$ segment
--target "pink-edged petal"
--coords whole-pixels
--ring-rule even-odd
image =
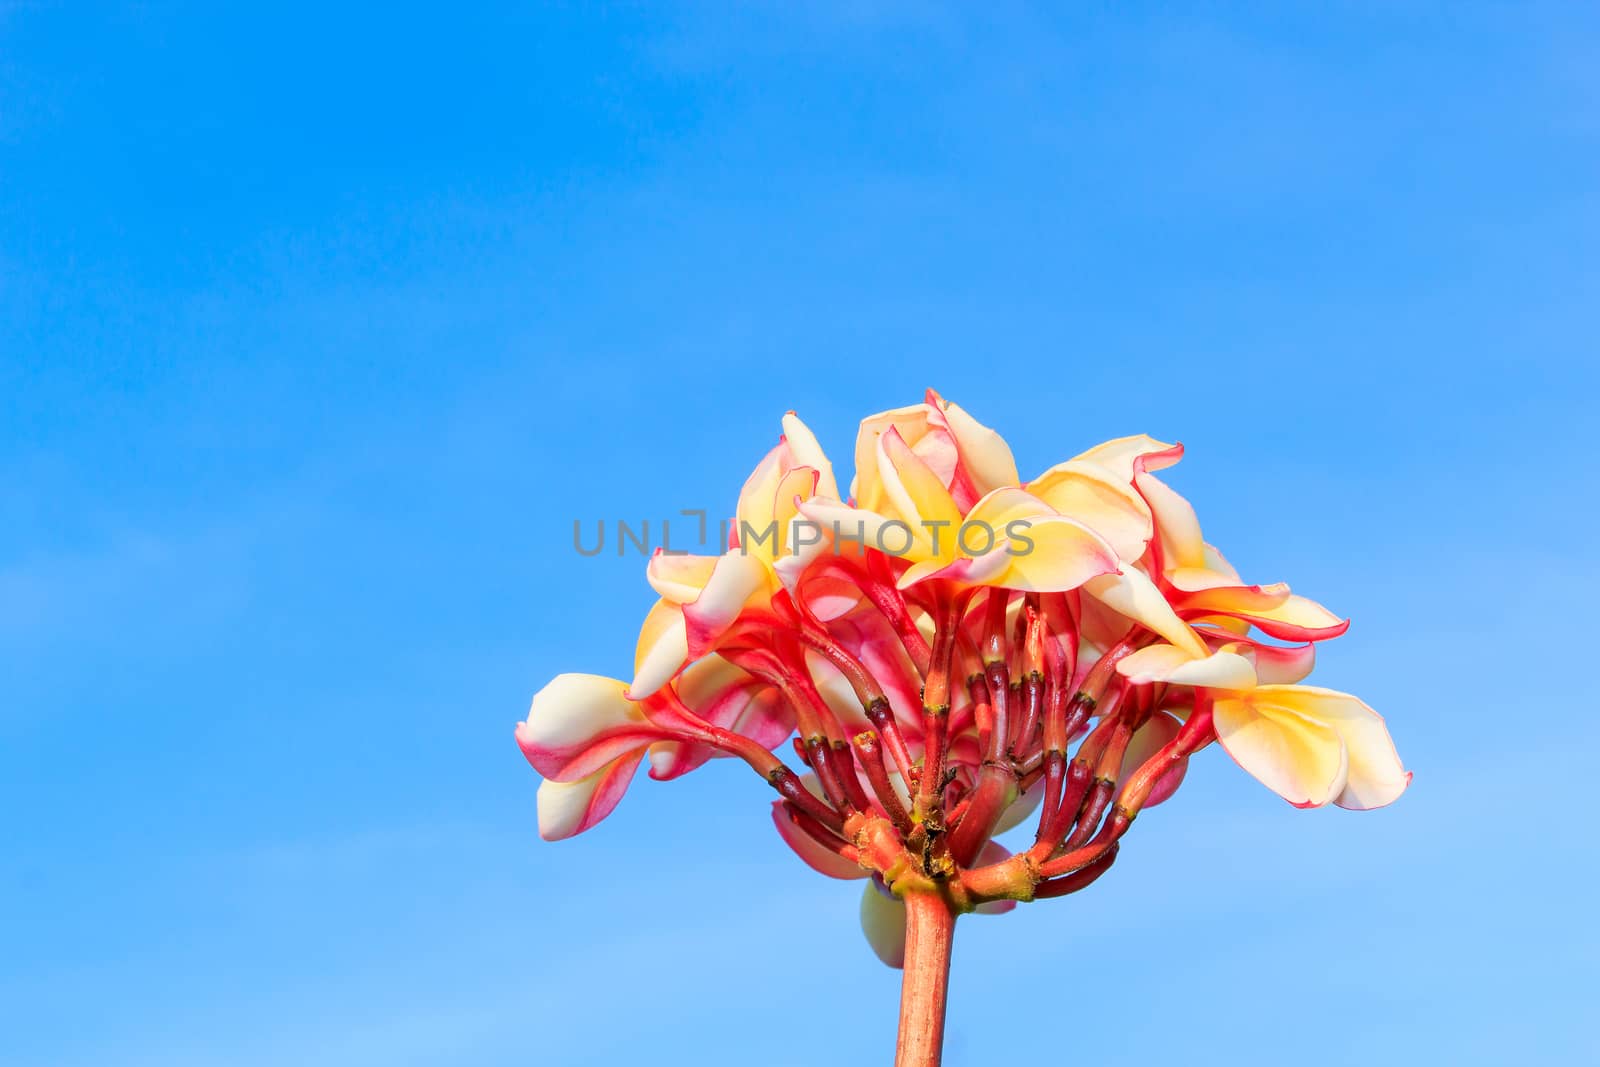
[[[1164,571],[1204,570],[1206,562],[1205,543],[1192,505],[1173,489],[1149,474],[1137,473],[1133,482],[1153,513]]]
[[[896,429],[890,428],[879,437],[878,448],[879,474],[888,511],[913,524],[919,537],[926,537],[932,523],[942,523],[945,530],[954,531],[964,517],[951,495],[945,481],[906,442]]]
[[[1283,605],[1291,597],[1290,588],[1285,584],[1277,583],[1269,585],[1244,586],[1234,585],[1218,585],[1183,594],[1180,600],[1180,608],[1187,613],[1239,615],[1255,612],[1268,612]],[[1173,572],[1169,572],[1168,577],[1177,586]]]
[[[1040,547],[1030,534],[1033,524],[1057,518],[1047,504],[1018,487],[1005,487],[985,495],[957,525],[941,527],[930,532],[926,547],[931,556],[911,565],[897,582],[903,590],[935,578],[967,585],[1007,585],[1019,556],[1032,554]],[[1087,543],[1079,530],[1070,532]],[[1096,549],[1108,547],[1096,543]]]
[[[1177,616],[1160,590],[1142,571],[1130,564],[1122,566],[1117,572],[1092,579],[1084,584],[1084,592],[1125,617],[1139,623],[1196,658],[1207,656],[1207,650],[1191,627]]]
[[[703,722],[747,737],[769,750],[778,746],[795,730],[794,710],[775,688],[714,654],[692,664],[679,678],[676,688],[683,705]],[[649,747],[650,777],[664,781],[690,772],[711,759],[728,755],[705,743],[689,741],[661,741]]]
[[[831,628],[840,645],[867,668],[868,673],[882,686],[897,720],[903,728],[920,728],[922,713],[920,690],[921,678],[887,620],[874,608],[868,608],[833,622]]]
[[[858,556],[863,552],[862,545],[872,543],[861,540],[840,542],[835,539],[835,530],[847,531],[853,537],[858,531],[863,539],[867,534],[866,524],[860,513],[851,516],[849,507],[830,500],[818,506],[830,509],[831,521],[821,522],[805,513],[809,497],[800,500],[783,533],[783,552],[772,565],[780,586],[796,595],[818,568],[813,566],[831,557]],[[835,581],[823,587],[845,597],[843,604],[833,597],[820,604],[811,600],[817,594],[808,590],[807,601],[813,613],[823,621],[859,602],[863,594],[857,585]]]
[[[775,801],[772,805],[772,820],[778,833],[785,843],[798,857],[815,871],[831,878],[846,880],[865,878],[868,872],[857,864],[846,860],[821,845],[792,821],[782,801]]]
[[[1291,595],[1284,603],[1270,610],[1239,614],[1270,636],[1283,640],[1312,641],[1331,639],[1341,635],[1349,628],[1349,620],[1340,618],[1315,601],[1298,595]]]
[[[1200,592],[1221,587],[1246,587],[1237,571],[1211,543],[1203,543],[1202,550],[1203,564],[1199,567],[1176,567],[1169,569],[1166,576],[1176,589],[1189,592]]]
[[[819,622],[831,623],[861,608],[867,601],[859,584],[850,577],[824,564],[791,580],[783,574],[783,560],[778,567],[780,577],[796,602],[803,602]]]
[[[667,781],[680,777],[691,772],[722,753],[707,744],[687,741],[657,741],[646,750],[649,776],[652,780]]]
[[[795,511],[795,500],[814,496],[822,476],[817,469],[795,463],[790,445],[785,439],[767,455],[742,487],[737,506],[734,538],[740,554],[770,562],[783,556],[786,551],[783,540]]]
[[[1105,539],[1123,560],[1131,562],[1141,558],[1153,533],[1153,522],[1149,508],[1127,480],[1119,479],[1098,464],[1077,460],[1053,466],[1028,484],[1027,491],[1047,504],[1056,512],[1079,521]]]
[[[778,483],[790,467],[788,445],[781,441],[763,457],[741,488],[736,507],[737,530],[741,544],[744,530],[747,525],[759,530],[772,520],[771,513]]]
[[[856,474],[850,490],[856,505],[867,510],[884,510],[888,508],[880,462],[880,437],[893,429],[947,488],[955,478],[960,459],[955,439],[946,425],[943,414],[927,404],[917,404],[876,414],[862,421],[856,441]]]
[[[1269,645],[1231,632],[1215,630],[1209,627],[1197,627],[1196,631],[1211,649],[1218,650],[1228,645],[1252,661],[1259,685],[1290,684],[1301,681],[1310,674],[1315,665],[1316,647],[1314,643],[1289,646]]]
[[[952,561],[928,560],[913,564],[898,578],[897,587],[905,591],[930,580],[943,580],[964,585],[984,585],[995,584],[1007,570],[1010,562],[1003,549],[975,558],[958,558]]]
[[[801,515],[815,524],[827,544],[839,543],[864,544],[867,548],[885,552],[892,556],[916,555],[924,543],[920,539],[921,532],[913,521],[909,522],[831,500],[815,498],[801,502],[799,509]],[[785,561],[780,561],[778,569],[783,570]]]
[[[892,968],[903,969],[905,960],[906,920],[904,903],[883,887],[881,882],[874,876],[864,888],[860,908],[860,919],[863,931],[871,948],[881,961]]]
[[[1230,651],[1218,651],[1199,658],[1192,657],[1184,650],[1169,644],[1156,644],[1132,653],[1117,663],[1117,671],[1135,685],[1146,685],[1156,683],[1230,690],[1250,689],[1257,684],[1256,674],[1249,661],[1243,656]]]
[[[1341,619],[1316,602],[1297,595],[1290,595],[1276,607],[1257,610],[1211,610],[1206,617],[1210,619],[1235,618],[1253,625],[1269,636],[1283,640],[1296,641],[1319,641],[1335,638],[1343,634],[1349,627],[1349,620]]]
[[[1104,468],[1116,477],[1131,484],[1135,473],[1135,461],[1142,459],[1141,469],[1145,471],[1157,471],[1174,465],[1182,458],[1183,446],[1164,443],[1142,434],[1110,440],[1074,457],[1074,461],[1092,462]]]
[[[764,560],[735,549],[716,558],[703,586],[693,600],[677,605],[665,597],[652,610],[642,628],[635,656],[636,674],[628,693],[636,699],[644,699],[670,680],[689,661],[710,652],[760,592],[769,596],[776,581]]]
[[[587,777],[571,782],[559,782],[547,779],[540,784],[536,800],[540,836],[548,841],[564,839],[585,831],[609,815],[619,802],[626,791],[643,755],[642,747],[603,766]]]
[[[1412,775],[1404,769],[1383,718],[1368,705],[1352,695],[1319,687],[1291,685],[1260,686],[1252,695],[1256,703],[1290,711],[1328,726],[1338,734],[1348,754],[1348,773],[1344,786],[1333,799],[1338,806],[1356,810],[1367,810],[1391,804],[1409,786]]]
[[[715,698],[696,709],[713,724],[745,737],[770,750],[782,744],[795,730],[795,710],[777,689],[754,679],[720,692]]]
[[[1260,690],[1234,696],[1218,697],[1213,703],[1213,720],[1221,745],[1242,768],[1296,807],[1320,807],[1334,800],[1345,789],[1349,767],[1347,750],[1338,732],[1330,725],[1311,719],[1295,710],[1258,699]]]
[[[1296,683],[1307,677],[1315,667],[1316,645],[1309,642],[1302,645],[1286,647],[1254,643],[1252,647],[1258,682],[1263,685]]]
[[[1064,517],[1046,516],[1010,525],[1003,531],[1004,541],[994,551],[972,561],[972,573],[966,580],[975,584],[1032,592],[1061,592],[1076,589],[1097,577],[1115,573],[1120,565],[1114,549],[1093,531],[1074,520]],[[1006,564],[1002,570],[991,573],[990,568],[995,561]]]
[[[717,640],[738,617],[752,595],[768,586],[770,572],[760,558],[733,551],[718,558],[705,587],[694,601],[683,605],[683,613],[688,625],[689,648],[692,656],[697,656],[711,649]]]
[[[776,538],[763,542],[758,557],[769,563],[775,563],[802,551],[813,550],[822,539],[809,536],[809,525],[798,512],[798,503],[814,496],[818,478],[817,472],[810,468],[795,468],[787,473],[779,483],[771,507],[771,522],[775,524]]]
[[[672,735],[648,719],[641,708],[627,698],[624,684],[618,680],[587,674],[560,674],[534,696],[527,719],[516,727],[516,741],[529,762],[545,778],[566,783],[586,778],[623,754]]]
[[[670,603],[680,605],[693,602],[700,594],[710,578],[719,556],[687,554],[669,554],[658,548],[647,565],[646,574],[647,580],[657,594]]]
[[[1203,545],[1203,570],[1183,575],[1183,583],[1178,587],[1187,590],[1199,590],[1222,586],[1241,586],[1245,584],[1237,571],[1226,559],[1217,548],[1208,542]]]
[[[945,400],[930,388],[928,392],[928,403],[941,411],[956,442],[959,460],[978,496],[1000,487],[1017,485],[1020,480],[1012,450],[999,433],[980,423],[958,405]]]
[[[839,493],[832,464],[812,432],[796,413],[790,411],[782,419],[783,432],[795,465],[814,469],[819,473],[815,493],[826,497],[838,499]]]

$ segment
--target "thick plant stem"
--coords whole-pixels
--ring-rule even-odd
[[[907,925],[904,970],[895,1067],[938,1067],[941,1060],[952,943],[956,915],[942,895],[924,891],[907,893],[904,898]]]

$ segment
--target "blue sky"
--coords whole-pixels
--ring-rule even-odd
[[[1295,812],[1213,752],[1090,893],[961,924],[947,1062],[980,1065],[991,1042],[1042,1040],[1076,1061],[1262,1064],[1592,1062],[1595,958],[1592,665],[1595,388],[1600,384],[1600,22],[1574,5],[1079,5],[1070,15],[1004,6],[979,19],[946,5],[424,9],[0,3],[0,1049],[23,1065],[447,1065],[834,1062],[801,1042],[776,960],[833,1028],[842,1063],[885,1061],[898,980],[871,957],[855,927],[857,888],[810,875],[771,835],[763,786],[729,765],[666,786],[641,780],[609,822],[561,845],[536,840],[533,776],[510,737],[533,691],[562,669],[625,674],[648,593],[639,559],[574,555],[573,519],[656,519],[696,506],[723,512],[793,407],[847,463],[856,419],[937,388],[1007,434],[1028,474],[1109,436],[1143,431],[1190,447],[1173,480],[1247,577],[1287,580],[1356,620],[1314,676],[1385,711],[1416,783],[1381,813]],[[1061,1018],[1061,984],[1090,990],[1081,1022]]]

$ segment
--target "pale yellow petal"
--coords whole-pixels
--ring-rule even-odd
[[[1344,787],[1334,799],[1342,808],[1371,809],[1392,803],[1405,790],[1411,779],[1411,774],[1404,769],[1384,721],[1371,707],[1352,695],[1319,687],[1292,685],[1274,685],[1260,687],[1252,695],[1256,704],[1291,710],[1304,718],[1328,725],[1339,735],[1348,753],[1348,774]]]
[[[1153,471],[1167,468],[1178,462],[1179,457],[1174,451],[1176,447],[1142,434],[1110,440],[1074,457],[1075,461],[1092,462],[1104,468],[1120,480],[1131,483],[1134,475],[1133,466],[1135,460],[1142,456],[1150,457],[1146,462],[1146,470]]]
[[[1070,461],[1051,468],[1029,483],[1027,491],[1042,500],[1058,513],[1073,518],[1094,530],[1113,546],[1124,561],[1135,562],[1143,555],[1153,529],[1150,510],[1128,481],[1115,478],[1104,468],[1092,462]]]
[[[1156,644],[1139,650],[1119,661],[1116,669],[1134,685],[1159,683],[1227,690],[1248,690],[1256,685],[1256,674],[1250,662],[1244,656],[1228,651],[1217,651],[1201,658],[1192,657],[1184,650],[1169,644]]]
[[[1345,789],[1349,767],[1346,746],[1334,727],[1307,717],[1291,709],[1255,700],[1256,692],[1214,700],[1213,715],[1219,742],[1242,768],[1297,807],[1319,807],[1335,799]]]
[[[1147,575],[1132,565],[1124,565],[1119,572],[1092,579],[1083,585],[1084,591],[1120,614],[1139,623],[1196,658],[1203,658],[1209,651],[1192,629],[1177,616],[1164,596]]]
[[[839,493],[832,465],[813,433],[805,423],[793,412],[788,412],[782,421],[783,429],[796,465],[812,468],[818,472],[817,495],[838,499]]]
[[[956,441],[961,463],[972,480],[974,488],[980,495],[1001,487],[1018,485],[1020,479],[1011,449],[999,433],[980,423],[958,405],[944,401],[943,412]]]
[[[662,598],[676,604],[692,603],[700,594],[709,580],[713,569],[720,557],[715,556],[658,552],[648,561],[646,573],[647,581]]]
[[[653,607],[642,626],[636,647],[634,677],[627,694],[633,699],[642,699],[657,691],[683,667],[688,657],[687,624],[681,607],[663,599]]]

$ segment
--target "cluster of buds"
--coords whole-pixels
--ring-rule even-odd
[[[1409,782],[1380,716],[1353,695],[1299,684],[1311,671],[1318,642],[1342,635],[1348,623],[1281,584],[1249,585],[1202,536],[1192,506],[1154,474],[1178,462],[1183,449],[1141,435],[1110,441],[1023,482],[1005,440],[930,390],[924,403],[875,415],[861,423],[850,495],[840,494],[831,463],[797,415],[785,416],[783,436],[742,487],[727,552],[714,556],[655,554],[647,578],[660,597],[643,624],[631,683],[588,675],[562,674],[537,694],[516,740],[544,781],[537,796],[540,833],[552,840],[587,830],[614,809],[643,759],[656,779],[674,778],[717,756],[744,759],[777,793],[772,816],[783,839],[809,866],[831,877],[869,879],[861,909],[869,940],[885,963],[904,964],[907,903],[932,899],[949,916],[1078,892],[1106,873],[1137,816],[1177,791],[1191,757],[1215,741],[1243,769],[1296,806],[1370,808],[1393,802]],[[1012,854],[993,839],[1032,819],[1033,843]]]

